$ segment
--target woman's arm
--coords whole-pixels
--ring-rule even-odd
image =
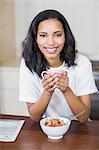
[[[64,93],[64,95],[71,109],[75,115],[76,115],[85,110],[85,112],[80,116],[78,118],[80,122],[81,123],[85,122],[88,118],[90,114],[91,106],[91,100],[90,99],[91,95],[85,95],[77,97],[75,95],[72,90],[68,87],[68,88]]]
[[[80,116],[78,118],[81,123],[85,122],[88,118],[90,114],[91,106],[91,101],[90,99],[91,95],[85,95],[77,97],[73,92],[71,88],[69,86],[69,80],[66,73],[61,73],[57,75],[59,76],[58,77],[59,79],[57,83],[60,89],[67,101],[71,109],[75,115],[76,115],[85,110],[85,112]]]
[[[32,120],[38,121],[42,116],[46,110],[47,107],[50,101],[52,94],[50,94],[46,91],[44,90],[39,100],[35,103],[27,103],[27,105],[28,111]]]
[[[27,105],[28,111],[32,120],[38,121],[42,116],[46,110],[51,98],[55,88],[56,88],[55,83],[57,80],[52,74],[47,74],[49,75],[44,75],[44,79],[43,77],[42,82],[44,89],[44,90],[41,96],[37,102],[33,103],[27,103]]]

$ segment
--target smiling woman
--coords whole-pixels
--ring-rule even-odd
[[[92,72],[92,68],[91,63],[87,57],[77,52],[75,45],[75,40],[71,30],[67,21],[63,15],[59,12],[55,10],[46,10],[39,13],[33,20],[30,25],[28,33],[26,38],[24,42],[23,49],[22,60],[20,66],[20,83],[19,90],[20,88],[20,93],[19,97],[20,101],[25,101],[27,104],[28,111],[32,119],[37,121],[42,117],[63,117],[71,119],[75,118],[81,123],[85,122],[89,117],[91,109],[91,94],[97,91],[94,80]],[[78,114],[84,110],[84,113],[76,118],[77,117],[73,117]],[[43,77],[41,76],[43,71],[48,72]]]

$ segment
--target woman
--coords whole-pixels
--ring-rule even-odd
[[[92,73],[91,63],[87,57],[83,55],[78,53],[75,49],[75,40],[70,28],[66,20],[62,14],[55,10],[45,10],[37,15],[33,20],[31,24],[26,38],[24,44],[21,64],[20,67],[20,95],[19,97],[20,101],[25,101],[27,104],[28,111],[32,119],[36,121],[43,117],[52,116],[50,117],[55,117],[59,116],[71,118],[76,115],[83,111],[85,112],[76,119],[81,123],[85,122],[89,118],[91,107],[91,94],[97,91],[94,81]],[[44,70],[48,72],[42,76],[41,75]]]

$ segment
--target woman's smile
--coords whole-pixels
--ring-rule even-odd
[[[58,47],[45,47],[46,52],[50,54],[54,54],[57,50]]]

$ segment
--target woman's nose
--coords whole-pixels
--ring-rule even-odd
[[[48,37],[48,44],[50,45],[54,44],[54,37],[50,36],[52,37]]]

